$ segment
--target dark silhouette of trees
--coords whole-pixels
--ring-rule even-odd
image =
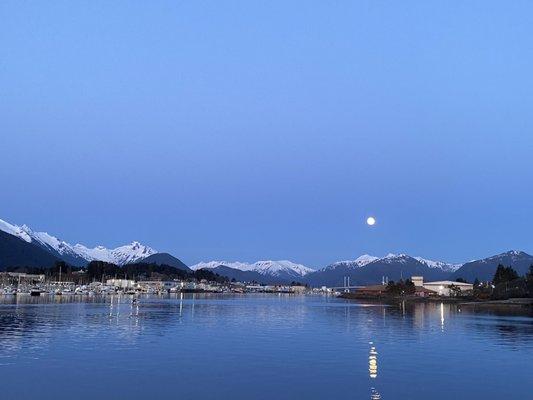
[[[204,280],[212,282],[225,283],[229,281],[229,279],[206,269],[202,269],[195,271],[189,271],[180,269],[167,265],[162,265],[143,263],[127,264],[121,267],[114,264],[100,261],[91,261],[87,267],[86,274],[89,281],[99,281],[113,278],[137,280],[172,280],[176,279],[183,280],[194,280],[199,281]]]
[[[516,271],[511,267],[506,267],[500,264],[499,264],[496,271],[492,281],[494,285],[496,285],[507,282],[512,281],[519,278],[517,277],[519,277]]]
[[[461,295],[461,288],[457,285],[455,285],[453,284],[449,286],[449,292],[451,297],[457,297]]]
[[[386,291],[388,295],[394,296],[398,296],[411,295],[415,293],[416,289],[414,283],[409,279],[407,280],[401,280],[398,282],[391,281],[387,284]]]
[[[515,270],[511,267],[506,267],[502,265],[499,265],[494,276],[493,281],[494,286],[492,290],[491,297],[493,299],[505,299],[516,298],[533,297],[533,266],[531,266],[529,272],[522,277],[519,277]]]

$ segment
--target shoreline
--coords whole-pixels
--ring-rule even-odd
[[[462,302],[458,304],[465,306],[499,306],[501,305],[517,307],[533,307],[533,298],[510,298],[512,299],[500,300],[494,300],[476,301]]]
[[[533,307],[533,298],[515,298],[503,300],[480,300],[464,298],[436,297],[424,297],[408,296],[404,297],[386,296],[363,296],[352,293],[343,293],[337,297],[348,300],[359,300],[374,301],[384,303],[398,302],[417,303],[439,303],[456,304],[462,306],[497,306],[520,307]]]

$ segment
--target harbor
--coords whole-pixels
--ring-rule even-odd
[[[0,295],[10,296],[103,296],[120,294],[135,295],[147,294],[192,293],[277,293],[296,294],[324,293],[339,294],[329,289],[312,289],[303,285],[262,285],[255,283],[229,282],[219,282],[203,279],[198,281],[184,280],[148,280],[118,279],[114,278],[86,283],[82,283],[71,281],[49,280],[42,274],[34,274],[10,272],[0,272]]]

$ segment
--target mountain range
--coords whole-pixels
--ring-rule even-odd
[[[171,254],[161,253],[150,247],[134,241],[129,244],[110,249],[103,246],[91,248],[81,244],[73,245],[45,232],[37,232],[25,225],[17,226],[0,219],[0,271],[10,267],[49,267],[61,260],[78,267],[83,267],[91,261],[97,260],[109,262],[121,266],[131,263],[140,262],[167,265],[184,270],[208,269],[214,272],[232,279],[249,282],[254,281],[265,284],[300,282],[314,286],[342,286],[345,277],[350,277],[350,285],[362,285],[378,283],[383,279],[396,280],[421,274],[427,280],[435,280],[463,278],[472,283],[475,279],[482,281],[491,280],[498,265],[512,266],[520,275],[526,274],[533,263],[533,256],[521,251],[515,250],[486,258],[461,264],[454,264],[401,254],[389,254],[383,257],[378,257],[365,254],[353,260],[339,261],[317,270],[286,260],[278,261],[266,260],[253,263],[220,261],[201,262],[189,267]]]
[[[20,226],[14,225],[0,219],[0,231],[11,235],[30,245],[26,247],[28,253],[36,253],[35,247],[39,248],[51,255],[57,260],[62,260],[74,266],[80,267],[85,266],[88,262],[96,260],[108,262],[118,265],[123,265],[139,261],[159,252],[136,241],[126,245],[111,249],[101,246],[90,248],[80,244],[72,245],[45,232],[36,232],[25,225]],[[23,257],[14,264],[9,266],[35,266],[28,264]],[[7,254],[0,254],[0,267],[6,263],[1,261]],[[43,260],[42,266],[49,266],[49,264]]]
[[[294,263],[286,260],[278,261],[269,261],[260,261],[253,263],[217,261],[206,262],[202,262],[192,266],[191,269],[195,270],[202,269],[209,269],[211,271],[238,281],[254,281],[267,284],[278,283],[290,283],[294,281],[302,281],[302,277],[314,272],[314,270],[303,265]]]
[[[381,281],[386,278],[397,281],[402,278],[408,278],[414,275],[420,275],[430,280],[446,279],[450,274],[451,265],[446,263],[439,263],[419,258],[419,259],[403,254],[389,254],[382,258],[366,255],[362,256],[352,261],[343,261],[334,263],[307,276],[305,281],[312,286],[317,286],[321,285],[330,286],[342,286],[344,282],[344,277],[349,277],[351,285],[363,285],[376,283]]]
[[[451,279],[462,278],[472,283],[476,278],[481,281],[488,281],[492,279],[498,265],[512,266],[520,276],[525,275],[533,264],[533,256],[530,255],[522,251],[513,250],[504,253],[479,260],[471,261],[464,264],[451,275]]]

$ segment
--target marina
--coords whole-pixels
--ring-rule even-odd
[[[105,282],[77,283],[70,281],[47,281],[44,275],[36,275],[24,273],[6,272],[0,272],[0,295],[11,296],[21,295],[42,296],[103,296],[121,294],[135,295],[148,294],[191,293],[286,293],[290,294],[321,293],[338,294],[339,292],[329,289],[313,289],[300,285],[261,285],[253,283],[229,282],[221,282],[202,280],[198,281],[176,280],[150,280],[138,281],[126,279],[105,279]]]

